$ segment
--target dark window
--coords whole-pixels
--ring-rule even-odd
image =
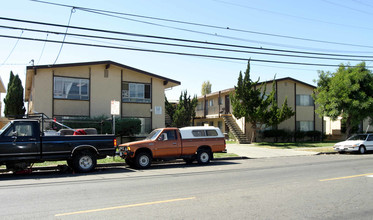
[[[203,130],[193,130],[192,132],[193,136],[198,137],[205,136],[205,131]]]
[[[314,101],[311,95],[306,94],[302,95],[304,94],[299,94],[297,95],[296,96],[296,105],[299,106],[312,106],[314,105]]]
[[[218,136],[218,134],[216,130],[206,130],[207,136]]]
[[[177,131],[172,130],[174,131],[168,131],[164,132],[167,134],[167,140],[176,140],[177,139],[176,132]]]

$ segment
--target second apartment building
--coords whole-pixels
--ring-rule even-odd
[[[272,89],[273,83],[275,83],[276,94],[276,99],[279,106],[282,106],[286,97],[287,99],[288,106],[292,108],[295,113],[295,115],[289,119],[279,124],[277,128],[290,131],[318,131],[323,133],[324,130],[323,119],[318,116],[315,112],[316,107],[313,100],[312,95],[316,87],[298,80],[288,77],[266,82],[266,92],[269,93]],[[194,121],[194,125],[202,125],[207,124],[218,127],[225,133],[229,131],[227,119],[233,118],[232,119],[250,141],[251,129],[251,125],[245,123],[243,118],[239,120],[235,119],[231,112],[232,112],[229,97],[230,93],[234,92],[234,88],[231,88],[206,95],[198,97],[198,105],[196,111],[196,117]]]

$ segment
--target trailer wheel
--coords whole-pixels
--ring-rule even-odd
[[[89,151],[81,151],[83,152],[79,152],[75,155],[74,155],[72,163],[74,171],[79,172],[89,172],[93,170],[96,167],[97,163],[97,159],[96,155]]]
[[[197,159],[198,163],[203,165],[204,164],[208,164],[210,162],[211,158],[211,151],[206,149],[200,149],[199,151],[198,149],[197,155]]]

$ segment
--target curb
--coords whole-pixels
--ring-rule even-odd
[[[252,158],[244,156],[240,156],[236,157],[226,157],[218,158],[214,158],[213,161],[220,160],[238,160],[251,159],[255,159],[253,158]]]

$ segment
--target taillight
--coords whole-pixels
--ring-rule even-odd
[[[117,141],[118,140],[114,139],[114,146],[117,146]]]

